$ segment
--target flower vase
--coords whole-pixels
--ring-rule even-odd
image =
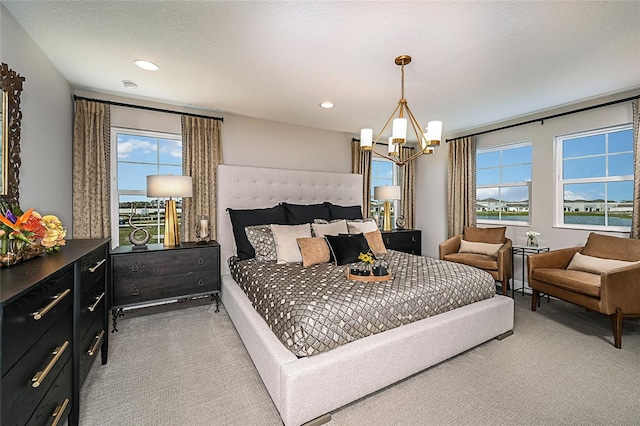
[[[535,236],[531,236],[527,238],[527,240],[526,245],[530,247],[538,247],[538,244],[537,239]]]

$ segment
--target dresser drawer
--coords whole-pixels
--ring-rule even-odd
[[[101,281],[94,284],[81,298],[79,309],[79,315],[78,336],[83,337],[91,324],[97,317],[101,317],[103,315],[106,304],[105,300],[106,296],[104,286],[104,281]]]
[[[417,255],[421,255],[421,232],[418,230],[408,230],[404,231],[382,232],[383,241],[387,249],[405,252]]]
[[[72,398],[72,361],[69,360],[60,373],[46,395],[40,403],[29,420],[26,424],[28,426],[47,426],[54,425],[61,426],[65,424],[64,421],[68,416],[71,411],[72,406],[71,402]]]
[[[102,343],[105,337],[106,332],[102,318],[103,310],[100,316],[91,323],[88,331],[82,339],[79,345],[79,356],[80,360],[79,371],[80,387],[82,386],[90,370],[102,347]]]
[[[11,425],[25,424],[29,418],[33,410],[46,394],[67,361],[71,358],[72,348],[72,339],[71,335],[72,323],[72,309],[68,308],[66,313],[54,324],[49,331],[31,347],[28,351],[2,379],[2,389],[11,389],[11,392],[2,392],[2,407],[11,409],[4,409],[2,413],[2,424]],[[40,377],[38,381],[33,380],[36,376]]]
[[[114,285],[113,294],[113,307],[138,304],[153,301],[157,301],[197,295],[209,293],[219,290],[218,271],[210,270],[177,275],[153,276],[131,280],[125,280],[118,282],[117,286]]]
[[[112,260],[113,262],[113,279],[117,281],[132,279],[138,279],[151,276],[162,276],[172,274],[172,275],[191,272],[195,273],[212,270],[217,271],[218,267],[218,261],[211,248],[204,248],[200,249],[194,248],[193,249],[175,250],[169,250],[162,252],[136,253],[131,253],[124,256],[114,256]]]
[[[53,275],[48,280],[5,307],[3,312],[2,337],[2,375],[17,362],[20,357],[62,316],[73,303],[73,267],[68,267]]]
[[[81,294],[85,294],[92,286],[98,283],[102,286],[104,286],[104,282],[107,265],[107,250],[106,245],[104,245],[83,256],[80,261],[81,275]]]

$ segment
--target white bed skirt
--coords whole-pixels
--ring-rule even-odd
[[[382,333],[370,336],[321,354],[299,359],[283,346],[252,306],[248,298],[230,275],[226,274],[222,276],[222,301],[257,369],[285,425],[289,426],[300,425],[474,347],[513,329],[514,304],[512,299],[497,295],[490,299],[469,305]]]

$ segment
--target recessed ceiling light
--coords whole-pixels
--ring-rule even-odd
[[[140,68],[151,71],[155,71],[159,70],[159,66],[149,61],[139,59],[134,61],[134,64]]]
[[[136,89],[138,86],[135,82],[127,80],[123,80],[122,82],[125,88],[130,89]]]
[[[335,105],[331,102],[328,101],[324,102],[323,102],[319,105],[323,108],[327,109],[334,108]]]

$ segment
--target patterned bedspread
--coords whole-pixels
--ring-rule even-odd
[[[273,262],[258,262],[253,259],[240,261],[236,256],[229,259],[231,274],[247,295],[255,308],[276,335],[289,350],[299,357],[309,356],[329,350],[345,343],[416,321],[494,296],[495,292],[495,281],[488,273],[465,265],[390,250],[383,258],[389,262],[389,270],[393,278],[387,282],[373,283],[347,280],[345,270],[349,265],[322,264],[304,269],[301,264],[277,264]]]

